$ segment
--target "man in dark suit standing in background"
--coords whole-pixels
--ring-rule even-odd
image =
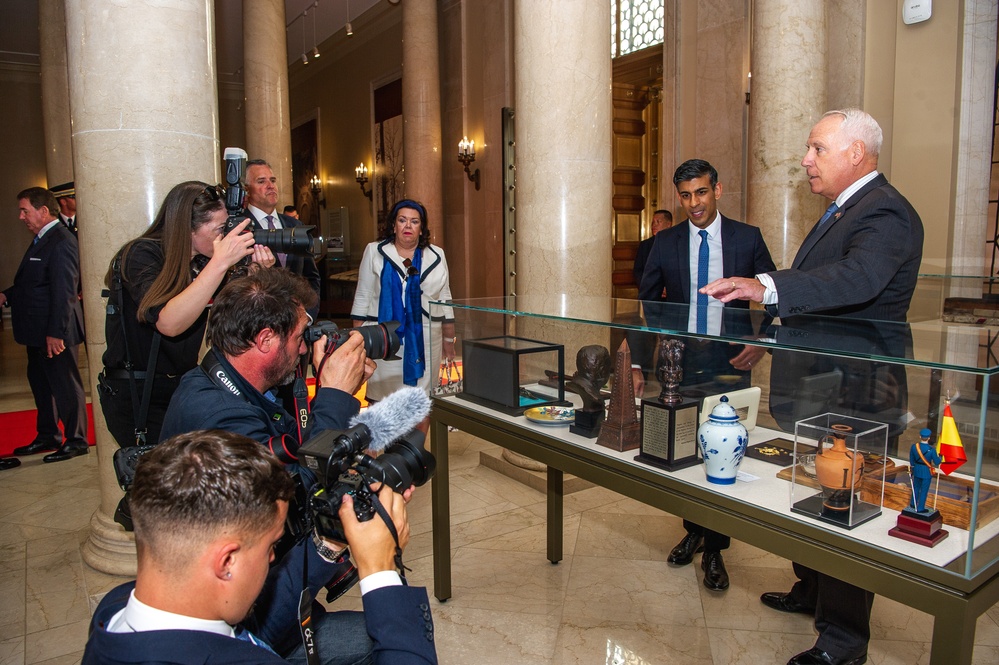
[[[246,188],[245,213],[251,218],[256,229],[271,229],[292,228],[301,224],[298,220],[283,214],[279,214],[276,210],[279,194],[275,176],[269,164],[261,159],[254,159],[247,162],[245,178]],[[275,256],[279,265],[306,279],[321,299],[321,277],[312,255],[287,254],[275,252]],[[308,312],[314,319],[318,316],[318,304],[314,311]]]
[[[655,240],[656,235],[661,231],[670,228],[673,224],[673,220],[672,213],[668,210],[661,209],[655,211],[651,219],[650,237],[640,242],[636,254],[635,261],[633,267],[633,274],[636,285],[640,287],[645,268]]]
[[[753,277],[725,277],[708,285],[703,292],[727,303],[740,298],[764,303],[770,311],[783,318],[808,313],[904,323],[915,285],[922,255],[923,229],[919,216],[906,199],[876,170],[883,134],[875,118],[858,109],[828,111],[810,132],[803,161],[811,191],[833,202],[803,242],[790,268]],[[870,612],[875,594],[795,563],[798,581],[789,593],[766,593],[760,598],[765,605],[786,612],[814,613],[818,638],[814,648],[793,657],[788,665],[861,665],[866,662],[870,630]],[[774,376],[780,375],[778,354],[774,352]]]
[[[83,317],[78,292],[80,275],[77,240],[71,231],[58,219],[59,205],[51,191],[38,187],[33,187],[18,193],[19,217],[34,236],[15,275],[13,286],[0,293],[0,305],[11,306],[14,341],[27,347],[27,375],[37,409],[36,437],[30,444],[16,448],[14,452],[18,456],[49,452],[44,458],[45,462],[60,461],[88,453],[85,392],[78,367],[78,346],[84,339]],[[58,427],[58,420],[64,423],[65,441]]]
[[[722,329],[724,307],[722,303],[697,293],[698,288],[726,274],[749,276],[772,270],[775,266],[759,229],[723,216],[717,209],[717,201],[723,193],[716,169],[704,160],[692,159],[678,166],[673,178],[680,204],[688,216],[687,220],[657,234],[642,279],[639,296],[642,301],[661,301],[691,305],[686,324],[690,332],[718,335]],[[749,372],[765,351],[760,347],[741,347],[724,343],[689,339],[685,360],[696,358],[685,364],[684,383],[710,381],[717,374],[741,373],[748,388]],[[725,590],[730,584],[720,551],[729,547],[730,538],[684,519],[687,536],[669,553],[668,562],[677,565],[688,565],[703,546],[701,565],[705,575],[703,583],[709,590]],[[748,302],[735,301],[729,307],[748,309]]]

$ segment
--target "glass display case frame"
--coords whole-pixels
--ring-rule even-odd
[[[602,448],[563,429],[536,426],[521,416],[512,416],[452,397],[436,399],[432,416],[433,450],[440,466],[434,485],[435,595],[442,600],[450,596],[450,580],[446,443],[450,425],[548,465],[548,559],[561,559],[561,523],[562,473],[570,473],[932,614],[935,618],[932,663],[970,662],[976,618],[999,600],[999,521],[981,521],[982,500],[999,481],[999,400],[990,399],[990,383],[999,370],[999,362],[990,351],[997,329],[948,323],[926,316],[911,324],[814,316],[775,321],[762,310],[725,311],[727,326],[708,335],[687,332],[688,306],[559,294],[464,300],[446,303],[453,310],[460,357],[462,339],[511,334],[563,345],[569,359],[583,345],[600,343],[614,350],[623,338],[636,346],[665,337],[722,347],[752,347],[762,354],[761,368],[752,372],[751,385],[763,389],[764,400],[750,444],[772,437],[794,438],[794,422],[829,410],[887,424],[890,454],[900,466],[907,461],[908,449],[924,426],[938,434],[944,405],[949,395],[968,460],[955,474],[966,481],[969,521],[966,529],[949,527],[953,535],[937,548],[927,548],[887,536],[898,514],[886,505],[883,514],[849,531],[791,511],[791,483],[772,472],[761,473],[756,490],[748,483],[709,487],[700,465],[672,473],[634,461],[634,455]],[[810,382],[812,393],[802,394],[801,379],[840,372],[838,382]],[[647,371],[646,399],[658,393],[653,371]],[[714,394],[711,379],[698,378],[701,397]],[[727,380],[717,382],[717,393],[730,389]],[[445,303],[431,303],[431,315]],[[792,386],[779,385],[791,377]]]

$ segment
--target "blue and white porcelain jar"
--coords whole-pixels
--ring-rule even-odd
[[[727,396],[721,396],[719,404],[715,406],[707,420],[699,426],[697,434],[698,442],[704,461],[704,466],[708,481],[717,484],[734,484],[739,467],[748,446],[748,434],[735,410],[728,402]]]

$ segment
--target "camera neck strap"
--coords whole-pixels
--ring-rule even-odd
[[[155,327],[145,374],[141,401],[139,400],[135,375],[135,367],[131,357],[125,321],[122,268],[122,252],[119,252],[112,261],[112,293],[115,300],[117,314],[121,319],[122,341],[124,346],[132,403],[135,440],[135,445],[145,445],[146,441],[148,412],[151,400],[151,394],[154,382],[160,342],[162,336]]]
[[[314,423],[311,415],[308,394],[308,389],[304,375],[303,367],[305,361],[299,363],[293,384],[293,388],[292,392],[294,400],[295,412],[299,442],[304,443],[311,435]]]
[[[376,512],[386,525],[396,544],[395,551],[394,561],[401,579],[404,585],[408,586],[408,581],[406,578],[406,572],[411,570],[404,565],[402,557],[402,549],[399,542],[399,537],[393,521],[391,517],[380,500],[377,493],[372,492],[371,497],[371,503]]]

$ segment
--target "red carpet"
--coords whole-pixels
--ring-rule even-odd
[[[10,456],[13,452],[14,448],[31,443],[37,433],[35,428],[36,410],[25,410],[0,414],[0,456]],[[88,441],[92,446],[96,443],[92,409],[92,405],[87,403],[88,425]]]

